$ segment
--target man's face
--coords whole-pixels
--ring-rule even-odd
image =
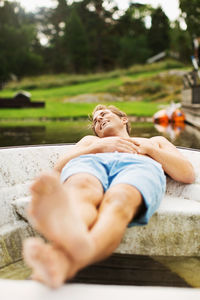
[[[119,131],[125,126],[126,126],[127,120],[127,118],[123,117],[121,118],[114,113],[108,109],[104,109],[96,111],[93,117],[93,123],[94,129],[98,137],[103,137],[115,135],[115,133]]]

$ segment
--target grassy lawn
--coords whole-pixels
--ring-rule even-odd
[[[82,75],[69,75],[65,74],[55,75],[45,75],[37,77],[25,78],[19,82],[14,82],[8,83],[5,89],[0,92],[0,97],[11,97],[22,88],[31,93],[31,101],[45,101],[45,108],[11,109],[0,109],[0,121],[19,120],[39,120],[40,122],[44,120],[49,120],[86,117],[91,113],[97,103],[75,102],[67,102],[69,98],[79,95],[85,94],[108,93],[116,95],[121,97],[122,101],[105,103],[115,105],[124,111],[129,115],[144,116],[152,116],[160,107],[160,103],[165,104],[173,100],[179,101],[181,85],[180,78],[174,78],[170,75],[164,79],[160,75],[161,71],[165,71],[175,67],[184,70],[185,66],[178,64],[180,63],[167,61],[165,62],[149,65],[133,66],[126,70],[117,70],[105,73]],[[126,95],[131,96],[139,97],[133,101],[123,101]]]
[[[43,89],[27,89],[27,91],[31,93],[32,96],[31,99],[37,101],[35,100],[53,101],[57,101],[61,102],[69,97],[76,96],[76,95],[93,93],[110,92],[117,92],[117,89],[121,86],[127,81],[131,82],[141,78],[147,78],[159,73],[159,71],[153,71],[151,72],[147,72],[143,74],[137,74],[123,77],[115,78],[101,79],[96,81],[92,81],[82,83],[63,86],[59,87],[55,87]],[[7,89],[0,91],[0,97],[11,97],[15,94],[17,90]]]
[[[42,120],[49,119],[62,119],[83,117],[87,117],[92,111],[96,105],[96,103],[67,103],[47,102],[45,108],[39,108],[37,109],[33,108],[27,109],[0,109],[0,121],[11,120],[18,120],[29,119],[30,121],[34,119],[38,119]],[[108,103],[116,106],[120,109],[124,111],[129,115],[144,116],[152,116],[159,108],[159,103],[151,102],[146,103],[144,102],[113,102],[115,103]]]

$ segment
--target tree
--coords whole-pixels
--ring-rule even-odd
[[[188,62],[190,61],[190,57],[192,53],[192,40],[190,35],[188,31],[180,28],[180,25],[178,21],[176,21],[173,28],[170,29],[170,50],[172,50],[174,52],[179,54],[179,59],[184,62]]]
[[[67,62],[71,70],[72,71],[77,73],[78,72],[83,72],[88,71],[89,67],[89,47],[87,38],[84,26],[83,25],[79,16],[74,8],[72,11],[70,16],[66,23],[66,25],[65,34],[63,39],[66,46],[67,51],[66,54],[67,58]]]
[[[0,78],[1,82],[7,80],[12,73],[18,76],[22,76],[28,74],[32,74],[38,71],[42,66],[42,58],[35,51],[35,47],[37,43],[37,32],[33,24],[32,25],[33,15],[31,14],[26,14],[18,3],[12,3],[4,1],[2,6],[0,6],[0,47],[1,51],[0,58]]]
[[[116,35],[118,36],[119,43],[118,62],[121,67],[127,67],[132,64],[139,63],[144,63],[149,56],[151,52],[150,52],[147,38],[148,30],[145,24],[145,19],[147,15],[151,12],[151,8],[149,6],[135,3],[137,4],[131,4],[127,10],[116,23],[115,28]]]
[[[91,65],[94,70],[101,71],[107,69],[113,68],[114,62],[115,52],[112,51],[113,48],[115,48],[115,39],[112,32],[113,26],[113,14],[116,10],[115,6],[108,10],[104,4],[106,2],[108,3],[113,1],[97,0],[85,0],[83,2],[87,11],[87,18],[84,18],[84,22],[88,37],[90,48],[91,61]],[[82,14],[79,15],[82,16]]]
[[[145,35],[141,35],[136,37],[135,38],[126,36],[122,38],[121,38],[120,42],[119,61],[120,66],[125,67],[129,67],[134,64],[144,63],[149,56],[150,55],[150,51],[148,48],[148,44],[147,39]]]
[[[106,9],[104,3],[107,1],[97,0],[84,0],[80,2],[75,2],[70,6],[69,10],[75,9],[84,27],[87,34],[87,39],[89,47],[90,65],[90,70],[95,71],[101,71],[107,69],[111,69],[115,64],[115,58],[117,57],[115,44],[116,42],[115,36],[113,34],[113,23],[114,23],[112,15],[116,11],[116,7],[109,8],[109,10]]]
[[[45,8],[40,9],[40,17],[39,22],[42,34],[44,34],[48,41],[48,45],[44,49],[43,54],[46,66],[48,71],[60,73],[61,72],[66,71],[66,63],[65,65],[66,57],[66,50],[63,45],[63,39],[65,23],[66,20],[69,15],[69,7],[66,0],[57,0],[57,6],[53,9],[54,8],[48,9],[43,9]]]
[[[115,28],[118,33],[121,37],[124,36],[135,37],[141,34],[147,34],[147,30],[148,31],[146,27],[145,22],[146,17],[150,15],[152,11],[152,9],[149,5],[145,5],[136,3],[137,4],[131,4],[124,14],[117,20]]]
[[[170,43],[170,29],[169,20],[168,18],[163,11],[161,7],[158,7],[158,8],[154,10],[151,16],[152,20],[152,24],[149,33],[148,37],[149,41],[149,45],[152,52],[152,55],[155,55],[161,52],[169,49]]]
[[[57,0],[58,4],[56,8],[51,10],[51,13],[49,17],[48,24],[49,22],[52,26],[53,38],[56,39],[60,36],[63,30],[62,25],[65,21],[67,17],[68,15],[69,17],[69,7],[66,1],[67,0]]]
[[[182,12],[182,17],[184,18],[187,25],[187,28],[191,36],[200,36],[200,17],[199,0],[190,0],[190,2],[189,2],[186,0],[179,0],[179,6]]]

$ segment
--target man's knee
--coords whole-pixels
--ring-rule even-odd
[[[96,199],[102,199],[103,193],[103,189],[102,185],[98,179],[94,176],[90,174],[86,173],[79,173],[69,177],[65,183],[65,187],[66,186],[68,190],[73,189],[81,191],[86,194],[88,194],[89,199],[90,198],[93,197]]]
[[[104,204],[107,205],[111,205],[115,212],[117,214],[122,218],[123,218],[130,221],[137,214],[141,207],[143,202],[142,197],[139,191],[135,188],[129,185],[125,184],[119,184],[110,188],[106,193],[104,199]]]

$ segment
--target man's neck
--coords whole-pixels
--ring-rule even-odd
[[[117,132],[114,132],[110,133],[110,135],[103,136],[106,137],[115,137],[113,136],[125,138],[130,138],[130,137],[127,131],[121,131]]]

